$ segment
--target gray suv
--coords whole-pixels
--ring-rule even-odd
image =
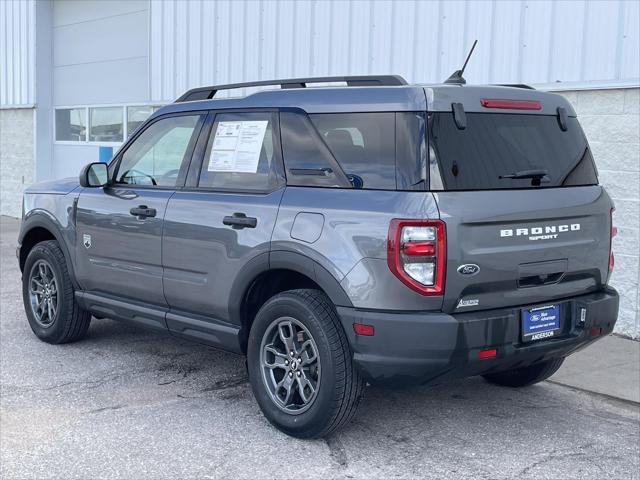
[[[478,375],[499,386],[522,387],[544,380],[557,371],[565,357],[611,332],[617,319],[618,295],[607,283],[612,269],[612,200],[599,184],[590,149],[571,105],[563,97],[522,86],[411,85],[394,75],[297,79],[196,88],[156,112],[128,139],[109,164],[87,164],[78,178],[37,184],[25,191],[18,256],[23,275],[23,298],[30,327],[41,340],[55,344],[78,340],[86,334],[92,317],[118,319],[247,356],[248,375],[258,404],[270,422],[289,435],[307,438],[327,435],[353,418],[366,383],[425,384]],[[219,90],[280,86],[237,98],[220,98]],[[343,82],[342,86],[306,87],[315,82]]]

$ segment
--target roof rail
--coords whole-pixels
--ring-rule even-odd
[[[237,89],[241,88],[279,85],[282,89],[299,88],[305,88],[308,83],[346,82],[347,86],[398,86],[407,85],[406,81],[403,77],[396,75],[384,75],[380,76],[368,75],[363,76],[341,76],[301,78],[274,80],[270,80],[201,87],[189,90],[177,99],[174,103],[199,100],[212,99],[219,90]]]
[[[535,88],[529,85],[523,84],[495,84],[495,86],[501,86],[517,88],[526,89],[535,90]]]

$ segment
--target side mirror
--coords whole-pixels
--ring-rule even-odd
[[[108,169],[107,164],[100,162],[95,162],[87,165],[82,169],[79,178],[79,182],[82,187],[103,187],[108,185]]]

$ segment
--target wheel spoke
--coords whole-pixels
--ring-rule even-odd
[[[302,361],[301,366],[307,366],[313,364],[317,359],[317,355],[314,344],[311,340],[307,340],[302,344],[301,349],[301,357]]]
[[[39,265],[38,263],[38,270],[39,276],[42,281],[46,281],[47,277],[46,272],[46,268],[44,263],[40,263]]]
[[[56,302],[52,299],[49,301],[50,307],[50,309],[52,313],[52,315],[51,319],[55,318],[57,311],[57,306]]]
[[[287,359],[287,355],[280,352],[272,345],[265,346],[265,352],[272,354],[274,357],[273,362],[270,363],[267,359],[267,355],[265,355],[264,364],[267,368],[274,369],[278,368],[283,369],[287,369],[287,365],[284,364]]]
[[[299,377],[297,377],[298,391],[302,400],[305,404],[308,403],[313,396],[315,392],[315,387],[312,383],[306,376],[307,375],[303,374]]]
[[[288,352],[295,351],[294,346],[294,328],[292,322],[288,321],[284,321],[286,322],[281,322],[278,326],[278,330],[280,338],[286,347]],[[286,331],[284,330],[288,330],[288,334]]]
[[[294,380],[288,375],[286,375],[278,385],[277,384],[276,393],[278,393],[280,389],[284,389],[286,393],[285,398],[281,400],[285,407],[289,405],[293,392],[293,388]]]

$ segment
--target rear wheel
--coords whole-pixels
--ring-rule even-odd
[[[91,315],[79,307],[75,299],[73,287],[64,255],[57,242],[52,240],[39,243],[29,252],[25,263],[22,280],[23,284],[23,300],[28,321],[32,330],[38,338],[48,343],[57,344],[75,341],[85,336],[91,320]]]
[[[354,365],[348,342],[333,305],[323,292],[315,290],[294,290],[279,294],[267,301],[257,314],[250,333],[247,353],[249,376],[254,394],[261,409],[268,420],[286,434],[301,438],[313,438],[325,436],[352,420],[363,392],[364,382]]]
[[[525,387],[545,380],[552,376],[563,364],[564,358],[558,358],[537,363],[530,366],[486,375],[483,376],[488,382],[502,386],[515,387]]]

